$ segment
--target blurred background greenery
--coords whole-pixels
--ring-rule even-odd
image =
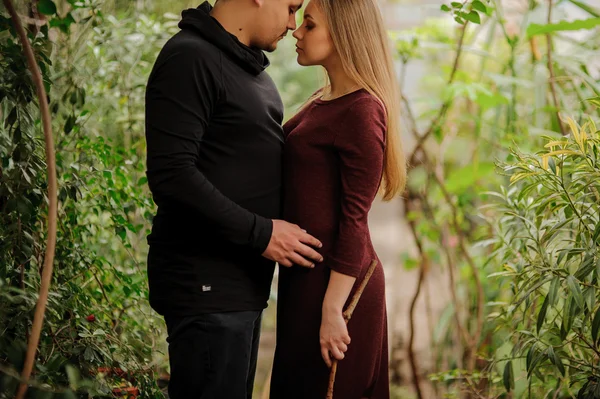
[[[600,2],[568,0],[381,1],[381,6],[393,46],[403,98],[402,137],[411,166],[408,189],[403,198],[387,204],[377,201],[369,218],[374,242],[386,269],[390,341],[393,398],[565,398],[569,397],[600,398],[599,346],[600,304],[597,300],[600,284],[600,148],[597,128],[600,87]],[[31,0],[15,2],[27,27],[50,98],[59,173],[59,235],[52,287],[30,397],[164,397],[168,368],[163,321],[148,307],[145,265],[147,235],[155,208],[146,186],[143,119],[145,85],[156,56],[167,39],[176,32],[181,10],[198,5],[188,0]],[[0,398],[12,398],[22,366],[39,285],[46,235],[46,172],[38,105],[22,51],[5,10],[0,8],[0,289]],[[302,68],[295,63],[294,39],[289,35],[270,56],[269,72],[280,90],[288,119],[323,80],[319,68]],[[266,309],[255,397],[266,398],[274,343],[274,305]]]

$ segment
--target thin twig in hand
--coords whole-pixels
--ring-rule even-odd
[[[376,267],[378,263],[378,260],[373,260],[363,280],[353,296],[350,303],[347,308],[343,313],[344,321],[348,324],[364,290]],[[335,358],[332,363],[330,374],[329,384],[326,399],[333,399],[333,391],[337,369],[338,362]]]

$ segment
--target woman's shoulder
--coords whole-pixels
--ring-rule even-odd
[[[371,112],[381,113],[385,114],[385,108],[381,100],[377,97],[366,90],[362,89],[357,91],[351,102],[348,106],[349,114],[359,113],[360,114],[366,112],[373,113]]]

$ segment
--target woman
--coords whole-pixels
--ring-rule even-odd
[[[312,269],[298,267],[280,268],[279,283],[277,344],[271,384],[271,399],[325,399],[332,359],[340,359],[333,396],[338,399],[389,398],[387,338],[384,274],[380,263],[372,276],[348,325],[344,321],[342,313],[373,260],[379,261],[372,245],[368,228],[368,211],[379,190],[387,201],[403,191],[406,177],[406,167],[398,136],[398,95],[392,59],[381,17],[375,0],[313,0],[306,8],[303,23],[293,35],[297,40],[298,63],[305,66],[320,65],[326,69],[329,83],[312,97],[298,114],[285,125],[286,143],[284,154],[285,219],[300,225],[324,243],[320,251],[325,260]]]

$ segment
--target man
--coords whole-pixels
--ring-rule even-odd
[[[208,3],[183,12],[179,32],[162,48],[149,79],[146,95],[147,180],[158,208],[149,242],[148,270],[151,306],[166,319],[171,371],[169,390],[170,399],[222,398],[229,399],[251,398],[255,371],[262,310],[266,307],[275,264],[312,267],[323,259],[316,250],[322,244],[299,227],[277,219],[281,209],[281,174],[283,105],[273,82],[264,70],[270,63],[261,50],[272,51],[289,30],[295,29],[295,15],[303,0],[219,0],[213,9]]]

